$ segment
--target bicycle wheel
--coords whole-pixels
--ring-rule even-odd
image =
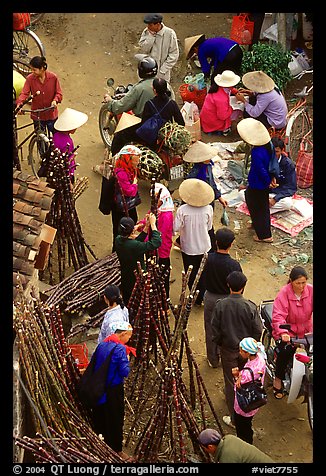
[[[104,103],[100,110],[99,115],[99,124],[100,134],[105,146],[111,149],[112,140],[117,124],[116,118],[108,111],[106,103],[105,105]]]
[[[35,25],[35,24],[40,22],[43,18],[45,14],[46,13],[30,13],[30,17],[31,25]]]
[[[43,44],[39,37],[31,30],[26,29],[21,31],[13,31],[13,56],[14,60],[21,60],[26,61],[28,64],[34,56],[45,56],[45,49]]]
[[[302,139],[312,128],[312,124],[306,108],[296,110],[290,117],[286,128],[285,137],[284,144],[285,142],[285,149],[291,159],[295,162],[297,161],[298,153],[300,148],[300,144]]]
[[[28,150],[28,162],[31,167],[34,174],[38,179],[39,177],[38,173],[42,164],[42,160],[45,156],[50,146],[50,142],[47,136],[43,133],[32,137],[29,143]]]
[[[31,72],[31,69],[29,63],[25,61],[18,59],[13,58],[13,66],[14,70],[15,70],[21,74],[26,78]]]

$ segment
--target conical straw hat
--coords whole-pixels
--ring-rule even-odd
[[[266,127],[259,121],[253,118],[246,118],[239,121],[237,125],[237,129],[239,134],[244,141],[251,145],[255,146],[264,145],[270,142],[271,138],[269,133]]]
[[[115,130],[115,134],[116,133],[127,128],[140,123],[142,119],[133,114],[129,114],[125,112],[123,112],[121,117]]]
[[[189,205],[196,207],[202,207],[207,205],[214,201],[215,194],[213,188],[207,183],[205,181],[194,178],[190,178],[183,181],[179,188],[179,193],[180,197],[183,201]]]
[[[191,49],[199,39],[205,36],[204,34],[200,34],[200,35],[193,36],[191,37],[185,38],[184,43],[184,50],[186,57],[187,60]]]
[[[187,162],[194,163],[198,163],[206,161],[211,159],[216,156],[216,152],[213,147],[201,141],[197,141],[193,142],[184,156],[183,155],[183,160]]]
[[[78,128],[87,122],[88,118],[87,114],[84,113],[71,108],[66,108],[59,117],[54,124],[54,128],[58,131],[70,131]]]
[[[267,75],[267,74],[262,71],[252,71],[254,72],[249,72],[243,75],[242,82],[244,86],[254,92],[261,93],[265,93],[269,92],[273,90],[275,86],[274,80]]]

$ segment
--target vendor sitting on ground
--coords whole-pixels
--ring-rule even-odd
[[[293,197],[297,190],[297,178],[295,164],[291,159],[291,158],[286,155],[284,141],[277,137],[275,137],[271,140],[274,146],[276,155],[278,159],[280,170],[279,176],[273,187],[272,185],[271,193],[269,193],[269,197],[270,215],[285,210],[291,210],[293,205]],[[239,194],[243,201],[245,200],[244,195],[244,190],[240,190]]]

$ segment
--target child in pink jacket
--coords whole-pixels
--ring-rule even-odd
[[[221,74],[216,75],[212,84],[205,98],[200,114],[201,128],[206,133],[218,133],[227,136],[231,129],[231,117],[233,110],[230,104],[230,94],[237,94],[237,90],[233,87],[240,81],[240,77],[229,70],[226,70]]]
[[[276,365],[275,377],[273,387],[275,398],[280,399],[284,394],[282,386],[282,381],[285,377],[285,369],[287,364],[294,354],[294,349],[289,343],[291,337],[303,338],[305,333],[309,333],[313,331],[313,286],[307,283],[308,277],[307,272],[300,266],[295,266],[290,272],[288,284],[281,288],[274,301],[272,316],[272,321],[273,337],[275,341],[280,340],[277,345],[278,355]],[[291,324],[291,330],[283,329],[279,328],[281,324]]]
[[[159,232],[161,233],[162,243],[158,250],[158,262],[160,266],[164,265],[166,270],[168,270],[164,283],[167,298],[169,297],[170,279],[170,254],[172,245],[174,210],[174,204],[169,190],[161,183],[155,183],[155,191],[156,197],[160,191],[157,209],[157,220],[156,225]],[[145,224],[145,220],[141,220],[138,224]],[[137,230],[141,230],[139,226]]]

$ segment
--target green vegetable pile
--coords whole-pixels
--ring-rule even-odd
[[[284,90],[287,84],[292,78],[288,65],[291,60],[291,52],[283,49],[281,45],[277,43],[274,44],[258,43],[253,45],[251,51],[246,51],[243,47],[242,71],[242,75],[248,72],[261,70],[273,79],[278,88],[282,91]]]

